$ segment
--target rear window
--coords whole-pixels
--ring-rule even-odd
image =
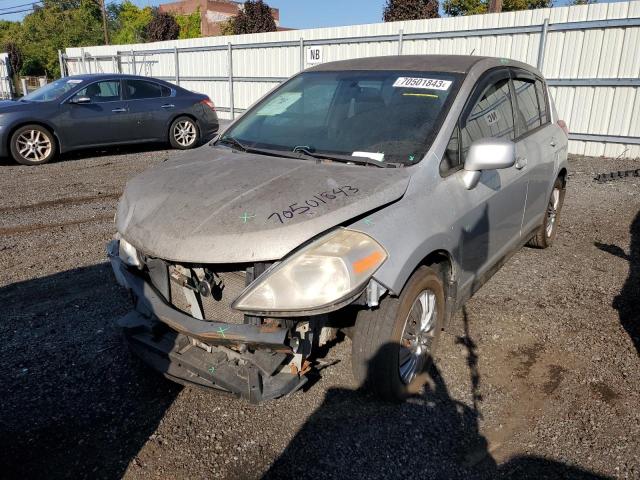
[[[138,99],[159,98],[163,96],[169,96],[167,95],[163,95],[162,86],[154,82],[150,82],[141,80],[127,80],[127,92],[128,98],[134,100]]]

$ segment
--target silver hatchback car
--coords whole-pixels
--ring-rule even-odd
[[[422,56],[373,57],[324,64],[297,74],[255,104],[211,144],[145,172],[129,181],[117,208],[117,237],[107,246],[116,279],[133,293],[134,309],[119,322],[134,353],[173,380],[232,392],[255,403],[292,393],[305,385],[307,372],[315,368],[318,349],[331,344],[341,330],[351,338],[353,373],[358,385],[367,386],[386,399],[401,400],[421,390],[440,333],[454,313],[522,244],[548,248],[555,238],[567,180],[567,128],[558,117],[543,76],[533,67],[512,60],[471,56]]]

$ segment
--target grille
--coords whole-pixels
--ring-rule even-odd
[[[219,321],[240,324],[244,323],[244,315],[230,307],[231,303],[236,299],[245,287],[246,281],[246,271],[229,271],[216,273],[223,286],[221,292],[216,295],[203,296],[196,292],[193,292],[202,307],[204,319],[211,321]],[[185,294],[183,287],[175,282],[171,280],[170,285],[171,304],[176,308],[187,314],[191,315],[190,303]],[[185,269],[181,269],[183,274],[193,278],[189,270]],[[173,266],[169,268],[177,268]]]

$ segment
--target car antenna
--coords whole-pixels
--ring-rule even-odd
[[[472,53],[474,53],[476,48],[474,48],[469,54],[470,56],[474,54]]]

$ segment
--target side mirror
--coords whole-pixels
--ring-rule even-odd
[[[509,168],[515,164],[515,145],[512,141],[503,139],[491,137],[480,139],[472,143],[466,158],[464,166],[463,182],[467,189],[472,189],[478,184],[482,170],[489,170]]]
[[[91,101],[90,97],[79,97],[75,98],[71,98],[73,99],[69,100],[69,103],[74,104],[87,104],[91,103]]]

